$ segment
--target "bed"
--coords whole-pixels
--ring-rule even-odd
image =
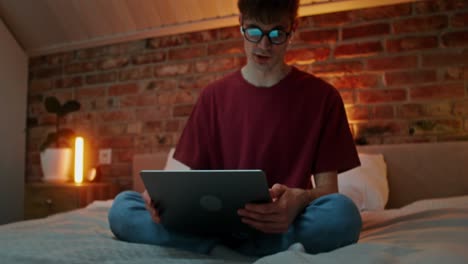
[[[200,255],[174,249],[148,245],[127,243],[115,239],[109,230],[107,220],[107,212],[113,201],[96,201],[85,208],[40,219],[18,222],[0,226],[0,263],[207,263],[255,263],[259,264],[298,263],[468,263],[468,142],[446,142],[442,143],[430,143],[370,146],[359,147],[360,157],[363,162],[362,168],[348,173],[366,182],[358,186],[364,194],[356,196],[359,191],[353,186],[340,186],[340,191],[352,197],[362,211],[363,227],[359,243],[329,252],[313,255],[293,249],[261,258],[254,258],[243,256],[222,246],[216,247],[210,255]],[[135,155],[133,165],[134,174],[141,169],[165,168],[170,163],[166,153]],[[141,183],[135,179],[134,189],[141,190]],[[382,178],[376,178],[377,171],[384,172]]]

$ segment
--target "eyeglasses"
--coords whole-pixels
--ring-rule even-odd
[[[267,36],[271,44],[280,45],[286,42],[291,32],[287,32],[283,30],[279,29],[270,29],[272,30],[266,32],[261,29],[257,27],[251,27],[245,28],[241,26],[241,32],[244,36],[247,41],[254,43],[259,43],[265,35]]]

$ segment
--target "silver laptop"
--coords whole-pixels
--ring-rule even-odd
[[[160,214],[161,222],[166,228],[182,232],[192,233],[200,235],[226,234],[242,232],[256,232],[251,228],[242,222],[237,212],[238,208],[243,208],[246,203],[263,203],[271,201],[268,186],[264,172],[260,170],[198,170],[178,171],[144,170],[139,173],[151,198],[156,204]]]

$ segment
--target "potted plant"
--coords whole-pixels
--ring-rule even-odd
[[[55,131],[49,133],[45,141],[40,146],[41,153],[40,155],[44,181],[67,181],[71,172],[72,158],[72,143],[75,133],[73,130],[66,128],[61,128],[61,123],[68,114],[79,110],[81,106],[80,103],[74,100],[69,100],[62,105],[57,98],[52,96],[53,97],[47,97],[44,102],[45,108],[48,112],[56,115],[56,120]]]

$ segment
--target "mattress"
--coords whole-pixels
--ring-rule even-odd
[[[356,244],[329,252],[313,255],[297,250],[290,250],[257,259],[241,255],[223,246],[216,247],[210,255],[201,255],[175,249],[149,245],[129,243],[115,239],[108,227],[107,213],[113,201],[97,201],[85,208],[40,219],[19,222],[0,226],[0,262],[5,263],[151,263],[255,263],[261,264],[292,263],[443,263],[468,263],[468,196],[418,201],[399,209],[363,212],[363,229],[360,241]]]

